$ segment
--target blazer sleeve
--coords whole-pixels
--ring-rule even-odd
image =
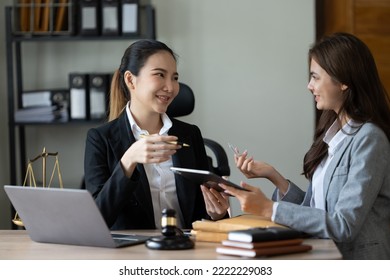
[[[88,131],[86,142],[84,163],[85,175],[85,181],[86,189],[90,191],[96,202],[105,220],[109,227],[113,225],[125,204],[131,192],[138,187],[140,181],[138,172],[136,169],[130,179],[124,173],[120,165],[120,161],[110,149],[106,136],[101,130],[93,128]]]

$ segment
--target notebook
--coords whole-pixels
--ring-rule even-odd
[[[92,196],[87,190],[75,189],[47,188],[5,185],[4,189],[16,211],[21,219],[26,230],[32,240],[37,242],[89,246],[100,247],[117,248],[144,243],[150,236],[139,235],[135,234],[121,234],[111,233],[100,212]]]

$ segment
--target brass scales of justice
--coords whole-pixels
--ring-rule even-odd
[[[55,173],[57,170],[59,184],[59,188],[63,188],[63,184],[59,164],[58,156],[58,152],[52,153],[47,152],[45,147],[43,148],[43,152],[34,158],[28,161],[27,169],[23,184],[23,187],[37,187],[37,185],[33,169],[33,163],[42,158],[42,187],[45,188],[45,187],[50,188],[51,184],[52,184]],[[55,161],[54,164],[49,183],[46,186],[46,166],[48,157],[55,157]],[[23,227],[23,222],[19,216],[17,211],[12,221],[15,225]],[[28,186],[27,184],[28,181]]]

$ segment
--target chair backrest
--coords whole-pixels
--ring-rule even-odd
[[[188,115],[192,113],[194,109],[195,103],[195,99],[194,94],[192,90],[188,85],[182,83],[178,83],[180,84],[180,88],[179,93],[169,106],[166,112],[168,116],[175,117],[179,117]]]
[[[174,99],[170,105],[167,110],[167,115],[171,117],[179,117],[188,115],[192,113],[194,109],[195,105],[195,99],[194,94],[191,88],[187,84],[180,83],[180,88],[178,96]],[[209,169],[216,174],[222,176],[230,176],[230,169],[227,155],[224,149],[220,144],[213,140],[204,137],[205,146],[211,150],[213,154],[213,156],[208,156],[209,164]],[[216,159],[216,165],[214,165],[213,161],[213,157]]]

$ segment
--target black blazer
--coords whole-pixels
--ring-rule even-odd
[[[155,229],[155,221],[149,183],[142,163],[138,164],[131,178],[125,176],[120,164],[120,159],[127,149],[135,142],[125,110],[118,118],[97,128],[93,128],[88,131],[86,142],[84,167],[85,175],[85,186],[92,194],[108,226],[112,229]],[[184,142],[190,144],[189,148],[183,148],[177,151],[172,158],[174,166],[207,170],[209,166],[202,136],[198,127],[172,118],[173,125],[169,131],[169,135],[174,135]],[[192,228],[192,222],[199,219],[208,218],[203,197],[200,186],[176,174],[175,177],[178,199],[184,219],[184,228]]]

